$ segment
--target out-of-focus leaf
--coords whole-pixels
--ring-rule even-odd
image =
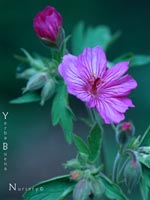
[[[25,94],[22,96],[10,101],[11,104],[17,104],[30,103],[40,101],[41,98],[39,94],[35,93],[28,93],[26,94]]]
[[[144,166],[142,166],[142,179],[140,184],[140,188],[142,197],[143,200],[149,200],[149,196],[150,186],[150,172],[149,168],[148,168]]]
[[[139,146],[150,146],[150,125],[145,132],[142,138]]]
[[[117,40],[120,35],[120,32],[117,32],[113,35],[112,35],[110,30],[109,27],[105,26],[99,26],[95,28],[89,27],[86,29],[85,30],[85,26],[83,22],[79,22],[74,29],[72,37],[72,49],[73,53],[77,55],[81,53],[85,47],[93,47],[98,45],[102,47],[105,51],[107,49],[109,45],[110,45],[115,41]]]
[[[108,199],[119,200],[128,200],[128,199],[123,192],[120,187],[112,182],[111,180],[104,176],[101,176],[101,179],[103,183],[105,186],[105,193],[106,197],[110,198]]]
[[[134,54],[132,53],[128,53],[124,54],[118,57],[114,60],[111,62],[115,64],[122,61],[130,61],[134,58]]]
[[[72,192],[73,188],[75,184],[74,182],[70,181],[69,176],[70,175],[67,175],[58,177],[45,181],[44,181],[32,187],[31,186],[31,190],[28,190],[23,196],[24,200],[64,200],[68,198],[68,197]]]
[[[66,139],[69,144],[72,140],[73,122],[73,116],[71,111],[70,110],[68,103],[68,94],[66,90],[66,86],[65,86],[64,82],[60,81],[57,86],[57,92],[53,100],[52,109],[52,123],[54,126],[58,124],[59,122],[62,127],[64,131],[66,138]]]
[[[130,67],[139,66],[150,64],[150,56],[148,55],[134,55],[134,56],[131,60]]]
[[[148,55],[136,55],[132,53],[129,53],[125,54],[115,59],[113,62],[115,64],[122,61],[129,61],[130,63],[130,67],[142,66],[145,65],[150,64],[150,56]]]
[[[100,127],[99,127],[97,123],[91,130],[89,136],[88,135],[88,140],[89,152],[90,152],[89,156],[89,160],[93,162],[97,159],[100,154],[101,145],[102,141],[102,131]]]
[[[138,155],[138,158],[140,162],[148,168],[150,168],[150,154],[144,154],[142,153]]]

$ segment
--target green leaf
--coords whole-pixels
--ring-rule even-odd
[[[130,66],[132,67],[137,66],[141,66],[145,65],[150,64],[150,56],[148,55],[134,55],[132,59],[131,60]]]
[[[75,184],[74,182],[70,181],[69,176],[70,175],[67,175],[58,177],[45,181],[44,181],[34,186],[23,195],[24,200],[63,200],[67,199],[67,197],[71,194]]]
[[[135,55],[132,53],[128,53],[123,55],[122,55],[114,60],[113,63],[115,64],[122,61],[130,61],[130,67],[142,66],[145,65],[150,64],[150,56],[148,55]]]
[[[130,61],[134,58],[134,54],[132,53],[128,53],[124,54],[118,57],[114,60],[111,62],[115,64],[122,61]]]
[[[150,186],[150,171],[147,167],[143,166],[142,167],[142,179],[140,184],[140,188],[142,197],[143,200],[149,200],[149,196]]]
[[[150,146],[150,126],[149,126],[144,134],[142,138],[139,146]]]
[[[102,131],[100,127],[99,127],[97,123],[96,126],[95,124],[93,128],[92,128],[88,137],[88,144],[90,153],[89,158],[90,161],[93,162],[99,157],[100,153],[101,146],[102,140]]]
[[[115,184],[109,179],[105,176],[103,175],[102,174],[101,179],[102,181],[105,186],[105,194],[109,199],[120,200],[128,200],[128,199],[123,192],[119,186]]]
[[[36,93],[29,93],[25,94],[22,96],[10,101],[11,104],[19,104],[28,103],[40,101],[41,98],[40,95],[39,95]]]
[[[150,168],[150,154],[146,154],[142,153],[138,155],[138,158],[140,162],[148,168]]]
[[[79,22],[74,29],[72,37],[72,47],[73,53],[77,55],[81,53],[85,47],[93,47],[98,45],[102,47],[105,51],[108,47],[110,45],[115,41],[117,40],[120,35],[120,32],[116,32],[113,36],[111,33],[109,27],[105,26],[99,26],[95,28],[89,27],[85,30],[85,26],[83,22]]]
[[[79,151],[79,152],[84,153],[88,155],[89,155],[89,151],[88,147],[82,139],[83,138],[81,138],[78,136],[74,134],[73,139],[76,146]]]
[[[57,86],[57,92],[53,100],[52,109],[52,113],[51,111],[52,117],[52,123],[54,126],[58,124],[59,122],[62,127],[64,131],[66,138],[66,139],[69,144],[72,140],[73,124],[73,117],[71,109],[68,104],[68,94],[66,90],[66,86],[65,86],[64,82],[60,81]]]

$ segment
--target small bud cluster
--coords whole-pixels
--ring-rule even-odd
[[[73,200],[86,200],[91,199],[98,200],[101,198],[105,191],[105,186],[101,179],[100,174],[100,168],[96,168],[93,164],[89,163],[88,162],[86,154],[82,153],[79,153],[78,157],[69,161],[65,164],[65,167],[73,170],[70,173],[70,180],[77,182],[73,191]]]
[[[23,70],[21,70],[17,68],[17,78],[27,80],[27,82],[26,86],[23,90],[23,93],[30,92],[36,92],[37,90],[40,91],[41,97],[41,105],[44,105],[45,101],[46,101],[52,97],[55,91],[56,79],[57,74],[58,76],[57,68],[57,64],[56,62],[52,62],[44,58],[38,56],[32,57],[26,50],[22,49],[22,50],[26,56],[26,60],[30,66],[30,68],[26,68]]]
[[[104,195],[105,187],[100,178],[97,178],[91,177],[91,179],[83,178],[77,183],[74,189],[73,194],[73,200],[89,200],[91,199],[98,200],[102,197],[103,193]]]

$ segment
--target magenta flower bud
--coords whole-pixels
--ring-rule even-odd
[[[132,129],[132,124],[129,122],[126,122],[122,123],[120,128],[121,128],[122,131],[125,131],[130,132]]]
[[[124,122],[118,125],[116,131],[117,129],[116,136],[116,140],[118,144],[124,145],[133,137],[135,133],[135,129],[134,125],[130,122]]]
[[[63,36],[62,21],[62,17],[60,13],[53,7],[49,6],[47,6],[44,10],[39,12],[35,17],[33,20],[33,24],[34,30],[36,34],[44,43],[45,44],[49,46],[53,46],[53,47],[57,45],[57,46],[60,45],[60,44],[64,38]]]

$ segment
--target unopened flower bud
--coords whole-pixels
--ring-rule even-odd
[[[27,83],[27,85],[23,92],[24,93],[28,91],[33,91],[39,89],[44,86],[44,85],[48,78],[46,73],[42,72],[40,72],[36,74],[31,77]]]
[[[48,79],[42,89],[41,94],[41,105],[44,105],[45,101],[52,97],[53,93],[54,95],[55,89],[55,80],[53,79],[49,79],[49,81]]]
[[[116,138],[117,143],[123,145],[127,143],[129,139],[133,137],[135,132],[135,129],[132,123],[130,122],[124,122],[118,125],[116,131],[117,129]]]
[[[42,42],[48,46],[53,47],[60,48],[60,44],[61,46],[63,39],[64,41],[64,31],[62,27],[62,17],[60,13],[53,7],[49,6],[47,6],[44,10],[38,13],[33,20],[34,31],[35,31],[37,35],[42,41]]]
[[[90,182],[90,190],[93,196],[94,200],[99,200],[102,196],[105,190],[105,187],[101,180],[96,178],[93,178]]]
[[[20,78],[23,79],[29,79],[29,78],[37,73],[37,69],[36,71],[34,68],[31,68],[27,69],[21,73],[17,73],[16,77],[20,79]]]
[[[85,179],[83,179],[79,181],[76,185],[73,191],[73,200],[90,200],[90,197],[89,197],[91,193],[90,188],[89,181]]]
[[[81,178],[82,174],[83,174],[81,170],[74,170],[76,171],[72,171],[70,174],[70,179],[76,181],[77,181]]]
[[[128,162],[125,167],[124,172],[124,174],[125,182],[129,190],[131,190],[139,183],[142,173],[142,168],[140,162],[138,160],[136,153],[132,151],[132,159],[128,161]]]

